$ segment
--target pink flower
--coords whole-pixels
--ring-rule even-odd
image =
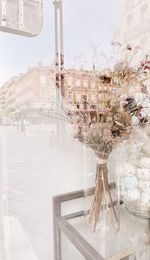
[[[128,44],[127,43],[126,49],[130,51],[132,50],[132,47]]]
[[[145,60],[141,62],[141,67],[145,70],[150,70],[150,60]]]

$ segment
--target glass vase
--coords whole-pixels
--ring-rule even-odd
[[[148,127],[141,127],[143,128],[138,127],[133,133],[131,137],[130,142],[126,148],[128,151],[126,159],[120,166],[121,178],[121,192],[123,199],[125,205],[128,210],[135,215],[145,218],[150,218],[150,148],[149,150],[150,144],[149,138],[150,136]]]
[[[111,161],[111,155],[106,159],[104,156],[103,159],[96,153],[85,145],[84,148],[84,208],[86,223],[86,227],[92,232],[102,232],[102,230],[105,234],[110,230],[114,232],[119,231],[120,223],[120,216],[119,212],[120,206],[120,191],[119,176],[112,171],[111,166],[110,159]]]

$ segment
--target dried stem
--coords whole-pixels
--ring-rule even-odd
[[[119,222],[115,208],[115,204],[113,202],[112,196],[109,188],[108,179],[108,172],[106,163],[102,165],[99,164],[97,165],[96,182],[95,192],[93,201],[92,206],[90,211],[89,222],[92,228],[92,231],[95,232],[96,226],[99,220],[101,213],[101,211],[106,209],[109,220],[111,221],[110,208],[112,208],[114,216],[115,216],[116,222]],[[104,206],[103,203],[102,203],[104,200]]]

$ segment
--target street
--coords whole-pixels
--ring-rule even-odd
[[[17,133],[17,126],[0,126],[1,133],[0,137],[1,159],[1,174],[2,216],[1,221],[3,221],[3,242],[5,251],[1,252],[6,259],[17,260],[53,260],[53,225],[52,196],[83,188],[83,146],[68,133],[62,138],[57,138],[56,133],[51,125],[32,125],[26,127],[26,133]]]

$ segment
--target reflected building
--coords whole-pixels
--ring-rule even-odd
[[[66,70],[65,73],[65,98],[67,105],[69,102],[75,105],[82,102],[82,98],[86,96],[89,103],[95,103],[95,105],[98,101],[98,82],[95,76],[95,74],[94,70],[90,71],[86,71],[81,69],[82,70]]]
[[[6,108],[6,97],[7,87],[7,83],[5,83],[0,89],[0,110],[5,110]]]
[[[55,84],[55,69],[48,66],[43,66],[40,62],[38,65],[32,68],[29,67],[27,72],[18,76],[12,78],[3,85],[0,89],[0,106],[8,112],[9,114],[18,111],[21,113],[43,111],[41,112],[56,111],[57,107],[57,90]],[[64,106],[74,106],[82,101],[82,97],[86,95],[89,103],[91,102],[94,103],[98,102],[98,83],[95,77],[94,71],[88,71],[80,70],[68,69],[64,71],[64,79],[65,99]]]
[[[43,110],[52,107],[54,101],[55,102],[56,102],[55,98],[56,94],[54,83],[54,71],[47,66],[43,66],[40,62],[37,67],[29,68],[27,72],[19,77],[15,84],[15,89],[16,103],[15,105],[17,110],[24,111]]]
[[[120,42],[124,47],[128,44],[129,44],[134,47],[139,46],[141,50],[135,58],[135,62],[136,64],[139,60],[143,59],[144,55],[149,54],[150,54],[150,15],[149,17],[150,11],[150,1],[148,0],[120,0],[120,8],[121,12],[120,19],[120,23],[119,28],[115,31],[114,36],[114,38]]]
[[[55,71],[54,67],[44,66],[40,62],[38,65],[32,68],[29,67],[27,72],[18,76],[12,78],[7,82],[0,88],[0,105],[10,114],[20,113],[22,115],[40,112],[47,113],[56,112],[57,108],[58,101],[57,90],[55,84]],[[97,103],[102,103],[102,96],[104,94],[103,101],[107,101],[107,100],[110,95],[108,89],[103,90],[99,80],[98,75],[93,65],[93,69],[89,71],[82,69],[78,70],[72,69],[64,69],[64,100],[63,104],[64,108],[69,109],[76,109],[83,101],[83,99],[86,99],[89,105],[89,106],[99,104]]]
[[[4,90],[5,88],[5,110],[6,110],[8,114],[13,111],[15,111],[16,107],[16,88],[15,88],[17,80],[18,80],[18,77],[13,77],[7,82],[6,82],[5,86]]]
[[[56,98],[55,77],[54,70],[47,66],[43,66],[40,62],[38,65],[32,68],[29,67],[27,72],[16,77],[12,78],[3,85],[0,89],[0,104],[9,114],[18,111],[21,113],[43,110],[51,109],[56,107]]]
[[[150,15],[149,17],[150,11],[150,0],[120,0],[120,22],[119,26],[115,30],[113,36],[113,41],[115,42],[121,43],[121,49],[119,45],[115,47],[115,53],[119,56],[119,60],[123,60],[128,62],[132,60],[131,65],[137,65],[144,59],[146,55],[150,55]],[[147,92],[141,92],[141,88],[139,89],[134,87],[133,91],[134,97],[135,95],[138,102],[145,102],[146,106],[149,102],[150,90],[149,85],[150,87],[149,79],[147,82],[148,89],[147,87]],[[127,45],[131,46],[135,50],[137,46],[139,49],[136,54],[132,58],[132,53],[128,51],[125,51]]]

